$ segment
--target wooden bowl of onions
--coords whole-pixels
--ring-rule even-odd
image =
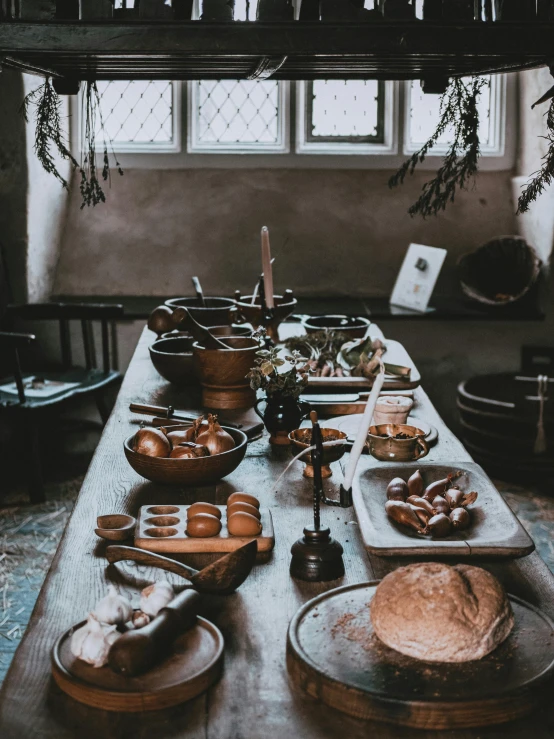
[[[124,443],[124,451],[128,462],[137,473],[153,482],[194,486],[214,483],[234,471],[246,455],[247,437],[245,433],[237,429],[222,427],[217,423],[216,417],[210,415],[206,421],[201,417],[194,422],[192,426],[170,427],[166,429],[142,428],[135,434],[126,439]]]

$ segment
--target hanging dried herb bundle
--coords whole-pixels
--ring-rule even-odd
[[[518,199],[518,214],[527,212],[531,203],[535,201],[546,189],[550,185],[554,182],[554,97],[550,104],[549,112],[546,114],[547,122],[547,134],[545,138],[548,142],[548,148],[547,152],[543,158],[543,164],[541,168],[526,185],[525,189]]]
[[[85,148],[83,160],[80,170],[81,178],[80,189],[82,197],[81,209],[91,205],[95,206],[101,202],[105,202],[105,196],[98,178],[98,169],[96,159],[96,135],[98,130],[102,136],[102,165],[101,176],[104,181],[110,181],[110,167],[108,149],[101,112],[99,95],[96,82],[87,82],[83,99],[84,141]],[[112,149],[112,151],[119,174],[123,176],[123,171]]]
[[[389,187],[393,188],[403,183],[407,174],[413,174],[418,164],[423,162],[445,132],[452,129],[452,141],[441,166],[433,179],[424,184],[420,197],[409,209],[410,216],[418,214],[423,216],[436,215],[454,200],[457,189],[467,189],[468,183],[475,176],[480,155],[478,99],[482,90],[488,83],[487,79],[473,78],[466,82],[460,79],[454,79],[442,97],[440,105],[440,120],[434,133],[424,145],[408,159],[389,181]]]
[[[96,141],[98,131],[102,136],[103,144],[101,177],[105,182],[110,180],[110,168],[107,142],[101,115],[99,93],[95,82],[87,82],[83,99],[84,141],[84,152],[81,166],[72,155],[64,142],[60,115],[61,99],[52,86],[51,80],[47,78],[44,83],[25,97],[22,107],[25,120],[29,121],[29,108],[34,105],[36,122],[34,150],[45,171],[56,177],[67,190],[68,183],[58,170],[54,158],[54,150],[64,159],[69,160],[74,169],[78,169],[81,177],[80,188],[82,199],[81,208],[105,201],[105,195],[99,182],[96,158]],[[112,152],[119,175],[124,174],[112,148]]]
[[[22,110],[25,120],[29,121],[29,110],[32,105],[35,109],[35,116],[36,122],[34,150],[45,171],[55,176],[60,182],[64,188],[68,189],[68,182],[58,171],[54,158],[54,150],[64,159],[70,161],[74,168],[79,167],[78,163],[71,154],[64,142],[64,136],[62,129],[60,112],[61,100],[52,85],[51,80],[47,78],[45,82],[26,96],[22,105]]]

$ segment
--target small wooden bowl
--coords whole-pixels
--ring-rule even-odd
[[[371,323],[370,320],[364,317],[357,317],[345,315],[324,315],[320,316],[311,316],[303,320],[302,324],[308,334],[323,330],[331,332],[335,331],[344,333],[353,338],[364,338]]]
[[[101,538],[112,541],[122,541],[133,537],[136,524],[136,519],[130,515],[122,514],[110,514],[97,517],[97,527],[94,532]]]
[[[235,470],[244,458],[247,446],[247,437],[245,433],[237,429],[223,427],[233,438],[235,442],[235,447],[227,452],[212,456],[189,459],[179,459],[151,457],[137,453],[132,448],[133,435],[126,439],[124,443],[124,451],[128,462],[134,470],[145,478],[153,482],[176,484],[183,486],[207,485],[218,481]]]
[[[197,322],[206,327],[229,325],[235,320],[236,316],[235,302],[233,299],[217,297],[205,297],[205,306],[202,306],[200,300],[196,297],[184,297],[166,300],[165,305],[173,309],[180,307],[184,307],[188,309],[190,314]]]
[[[322,478],[329,478],[332,474],[330,464],[341,459],[346,450],[347,433],[331,428],[321,428],[323,444],[322,467]],[[289,434],[289,438],[291,442],[293,456],[295,456],[303,449],[308,448],[311,444],[310,438],[311,438],[312,429],[308,427],[306,428],[296,429]],[[314,475],[312,452],[310,452],[299,459],[307,464],[302,475],[312,479]],[[327,438],[336,436],[344,441],[343,445],[324,446]]]
[[[161,338],[154,342],[149,348],[150,357],[156,370],[164,379],[173,384],[183,386],[192,385],[198,383],[194,368],[192,348],[194,341],[193,337],[181,336],[176,336],[169,338]]]
[[[425,432],[414,426],[390,424],[383,424],[370,427],[367,438],[367,444],[371,455],[380,461],[395,462],[406,462],[419,460],[429,453],[429,447],[425,439]],[[401,433],[410,437],[406,439],[395,439],[394,436]]]

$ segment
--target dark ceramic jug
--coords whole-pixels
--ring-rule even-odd
[[[307,417],[311,409],[310,404],[299,400],[291,396],[287,396],[279,394],[275,394],[267,398],[262,398],[257,401],[255,405],[256,412],[263,421],[266,428],[270,434],[270,443],[278,445],[286,445],[290,444],[288,434],[299,427],[302,420]],[[258,410],[258,405],[263,402],[267,403],[263,413]]]

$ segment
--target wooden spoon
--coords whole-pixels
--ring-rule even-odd
[[[186,308],[180,306],[175,309],[173,314],[174,320],[188,329],[196,341],[202,344],[203,347],[207,349],[225,350],[229,351],[230,347],[213,335],[211,333],[208,328],[198,323]]]
[[[191,279],[197,296],[200,301],[201,306],[206,308],[206,304],[201,285],[198,277],[194,275]]]

